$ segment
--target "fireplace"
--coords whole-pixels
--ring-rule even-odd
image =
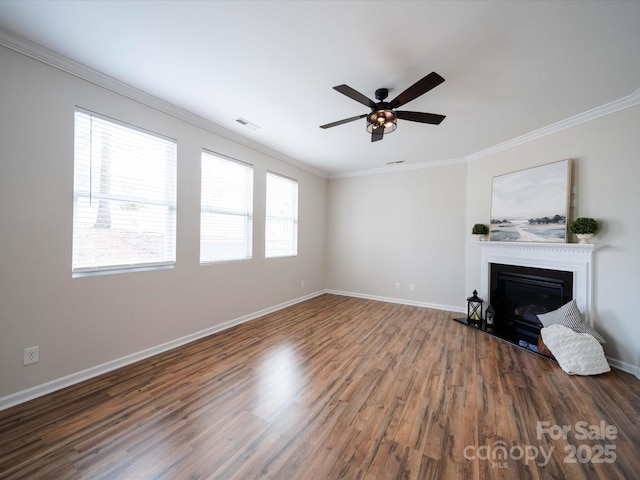
[[[490,263],[490,271],[489,300],[495,311],[495,317],[494,334],[532,350],[536,348],[542,326],[536,315],[555,310],[571,300],[573,296],[573,272],[496,263]]]
[[[501,333],[507,338],[526,348],[536,345],[541,326],[534,317],[536,309],[554,310],[574,298],[586,322],[592,325],[593,274],[594,254],[599,246],[590,244],[507,242],[476,242],[480,250],[480,281],[479,296],[488,300],[496,311],[500,307],[500,325]],[[507,302],[502,306],[497,306],[504,300],[491,290],[492,265],[501,265],[506,268],[504,275],[508,294],[522,297],[516,304]],[[510,267],[527,267],[532,270],[524,273],[515,271]],[[536,293],[531,292],[524,286],[527,282],[535,284]],[[561,272],[558,279],[554,277],[553,271]]]

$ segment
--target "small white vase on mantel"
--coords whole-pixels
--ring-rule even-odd
[[[585,233],[587,234],[576,234],[577,238],[580,240],[579,243],[580,244],[587,244],[591,243],[589,241],[594,234],[590,233]]]

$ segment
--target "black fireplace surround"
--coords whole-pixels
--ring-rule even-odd
[[[573,272],[491,263],[490,268],[490,302],[495,311],[495,323],[492,334],[531,350],[536,351],[542,325],[536,315],[555,310],[573,299]]]

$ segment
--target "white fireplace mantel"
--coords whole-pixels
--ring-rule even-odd
[[[593,265],[594,253],[599,246],[591,244],[507,242],[476,242],[481,247],[481,275],[480,296],[489,300],[490,264],[495,263],[573,272],[573,296],[586,321],[592,323],[590,313],[592,309],[593,295]]]

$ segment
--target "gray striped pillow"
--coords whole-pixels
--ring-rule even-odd
[[[598,340],[602,344],[606,343],[605,339],[597,332],[586,323],[583,320],[581,313],[576,304],[575,300],[572,300],[555,311],[537,315],[544,327],[548,327],[555,324],[563,325],[579,333],[586,333],[590,334]]]

